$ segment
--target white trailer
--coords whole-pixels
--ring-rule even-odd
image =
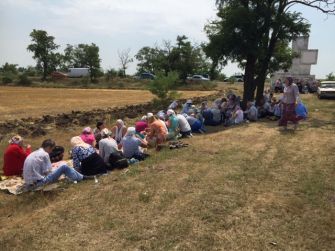
[[[69,68],[69,73],[68,71],[67,76],[71,78],[82,77],[86,77],[90,75],[90,73],[89,68]]]

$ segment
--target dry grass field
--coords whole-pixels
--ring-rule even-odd
[[[181,250],[334,250],[335,244],[335,100],[318,100],[314,95],[306,95],[302,98],[308,106],[310,118],[301,124],[296,132],[284,132],[279,130],[275,122],[265,120],[226,129],[220,126],[209,128],[208,134],[198,135],[188,140],[189,147],[176,150],[165,149],[158,153],[153,153],[149,159],[126,170],[113,172],[107,176],[100,177],[98,185],[91,181],[87,181],[76,184],[62,184],[59,189],[49,192],[33,192],[18,196],[0,193],[0,250]],[[73,131],[64,130],[52,132],[49,136],[54,138],[69,149],[69,138],[79,132],[80,128]],[[27,139],[36,148],[43,138]]]
[[[96,108],[100,108],[122,106],[132,104],[144,103],[152,100],[154,96],[149,91],[139,90],[119,90],[97,89],[74,89],[52,88],[40,88],[18,87],[6,87],[0,86],[0,121],[31,116],[35,117],[48,114],[56,114],[66,112],[70,112],[73,110],[90,110]],[[180,91],[183,98],[208,95],[214,92],[210,91]]]

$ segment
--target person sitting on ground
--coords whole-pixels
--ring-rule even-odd
[[[168,119],[167,124],[168,130],[168,134],[167,138],[170,140],[175,140],[177,137],[179,133],[179,127],[178,120],[175,114],[174,110],[170,109],[167,112]]]
[[[127,131],[127,128],[124,123],[123,120],[119,119],[116,121],[116,125],[112,128],[112,136],[116,141],[118,144],[120,143],[122,139],[125,135]]]
[[[63,160],[64,155],[64,151],[65,151],[64,147],[60,146],[55,146],[51,153],[49,155],[51,162],[51,163],[55,163]]]
[[[16,135],[9,140],[9,145],[6,149],[4,153],[3,171],[5,176],[21,176],[22,174],[25,159],[31,152],[31,146],[29,145],[28,144],[26,148],[24,148],[24,144],[22,136]]]
[[[156,117],[150,114],[148,114],[148,122],[149,126],[147,135],[146,139],[150,146],[156,147],[157,150],[160,150],[162,144],[166,141],[167,137],[168,131],[164,122],[164,125],[161,120],[160,120]]]
[[[75,169],[84,175],[89,175],[89,176],[106,173],[108,168],[104,161],[96,152],[94,148],[90,145],[84,142],[80,137],[76,136],[71,139],[71,145],[73,146],[72,151],[73,165]]]
[[[176,116],[178,120],[179,130],[181,137],[192,137],[192,132],[191,127],[184,115],[180,114],[177,114]]]
[[[201,103],[200,109],[199,113],[200,111],[201,114],[206,110],[208,109],[207,102],[208,101],[204,101]]]
[[[127,129],[127,133],[119,145],[119,149],[121,149],[122,147],[124,157],[128,159],[132,159],[132,158],[136,159],[140,161],[144,160],[144,159],[149,156],[141,151],[141,147],[143,148],[147,148],[147,141],[143,140],[136,136],[136,132],[135,127],[130,127]]]
[[[225,110],[224,119],[225,117],[225,125],[228,125],[231,120],[233,112],[234,112],[236,106],[236,102],[237,98],[235,94],[232,93],[228,95],[228,99],[227,104]]]
[[[110,165],[109,160],[110,155],[113,153],[118,151],[118,147],[117,142],[111,137],[111,133],[107,128],[103,128],[101,132],[102,139],[99,142],[99,154],[104,161],[108,166]]]
[[[89,178],[81,174],[74,169],[64,164],[59,167],[55,170],[51,171],[52,166],[49,155],[52,151],[56,144],[53,140],[47,139],[42,142],[41,148],[31,153],[26,159],[24,163],[23,172],[23,177],[26,185],[36,187],[45,185],[51,183],[56,182],[63,174],[72,181],[80,181]],[[82,141],[80,137],[78,138]]]
[[[213,122],[212,120],[213,125],[220,125],[222,122],[222,117],[223,119],[221,112],[221,110],[215,107],[214,107],[210,109],[212,110],[211,111],[213,115]]]
[[[178,108],[178,104],[179,105],[177,100],[174,100],[168,107],[168,109],[170,109],[174,110]]]
[[[96,127],[93,131],[93,132],[96,142],[95,146],[98,150],[99,148],[99,141],[100,141],[102,137],[101,132],[105,127],[106,129],[106,126],[104,122],[102,121],[98,121],[96,125]]]
[[[237,125],[238,124],[242,123],[244,120],[244,116],[243,111],[240,107],[240,106],[237,105],[235,108],[235,109],[232,116],[233,120],[233,124]]]
[[[91,128],[89,127],[85,127],[83,130],[81,135],[80,136],[83,141],[88,144],[94,147],[95,147],[95,138]]]
[[[266,102],[265,98],[264,97],[260,99],[258,107],[258,117],[260,118],[264,118],[272,114],[269,113],[270,109],[270,105],[271,107],[270,103]]]
[[[202,121],[196,118],[196,116],[193,112],[191,115],[186,116],[186,118],[191,127],[192,133],[204,133],[205,131],[205,129],[204,129]]]
[[[224,101],[224,97],[220,97],[222,98],[218,98],[214,100],[212,105],[213,105],[214,108],[221,109],[221,106]]]
[[[183,106],[183,110],[182,108],[181,114],[188,114],[189,112],[190,107],[191,109],[192,104],[192,100],[188,99],[190,100],[187,100],[185,104]]]
[[[145,136],[145,131],[148,127],[147,118],[148,117],[144,115],[141,119],[142,120],[137,121],[135,124],[136,134],[142,138],[143,140]]]
[[[299,99],[296,106],[295,110],[297,115],[298,120],[303,120],[307,119],[308,111],[306,107],[302,102],[300,99]]]
[[[258,120],[258,111],[254,103],[255,102],[249,101],[247,103],[247,109],[244,113],[247,120],[252,121],[253,121],[253,122]]]

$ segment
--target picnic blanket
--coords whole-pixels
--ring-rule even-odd
[[[14,176],[7,177],[5,176],[1,176],[0,189],[1,190],[7,191],[11,194],[17,195],[31,190],[27,188],[22,177]],[[60,161],[52,164],[52,166],[51,170],[53,171],[59,167],[65,164],[69,166],[69,167],[73,167],[73,163],[71,159],[67,161]],[[50,191],[58,187],[58,185],[56,184],[50,184],[45,186],[34,189],[33,190],[37,190]],[[60,180],[65,178],[66,177],[62,176],[61,175]]]

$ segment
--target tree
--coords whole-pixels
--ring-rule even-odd
[[[46,80],[47,75],[53,70],[54,66],[54,62],[56,61],[54,51],[60,46],[54,43],[54,38],[53,36],[49,36],[46,31],[42,30],[37,30],[33,29],[33,30],[30,34],[32,44],[28,45],[27,50],[32,52],[34,53],[33,58],[37,60],[37,66],[42,69],[43,74],[42,81]]]
[[[164,100],[171,97],[172,94],[175,94],[175,92],[170,91],[175,87],[177,79],[178,79],[178,73],[174,72],[169,72],[167,76],[166,76],[162,74],[158,75],[156,79],[151,82],[150,81],[149,88],[148,86],[150,92],[158,97],[159,99]]]
[[[202,46],[192,45],[186,36],[178,36],[176,40],[176,44],[174,45],[169,41],[163,41],[163,46],[147,47],[142,47],[139,51],[134,57],[139,61],[138,66],[138,73],[146,72],[150,72],[157,75],[163,73],[166,77],[170,71],[174,71],[178,73],[179,78],[185,80],[188,74],[202,73],[208,73],[210,66],[209,62],[206,56],[203,51]]]
[[[290,9],[293,5],[302,4],[320,10],[325,13],[335,13],[335,1],[295,0],[270,0],[266,1],[252,0],[217,0],[218,10],[217,19],[209,24],[205,28],[209,41],[210,55],[217,53],[219,58],[237,62],[245,69],[244,88],[243,100],[244,104],[249,100],[253,100],[257,89],[256,98],[258,102],[263,95],[264,83],[267,75],[276,69],[287,68],[295,55],[288,48],[289,43],[296,37],[302,35],[307,35],[309,32],[309,25],[299,12],[291,12]]]
[[[64,70],[70,67],[82,68],[83,67],[88,67],[90,71],[90,77],[92,82],[96,78],[101,74],[100,65],[101,60],[99,56],[99,48],[96,44],[92,43],[93,44],[79,44],[75,46],[68,44],[67,45],[64,51],[64,55],[62,55],[62,67]]]
[[[10,64],[7,62],[1,67],[0,68],[0,72],[5,73],[10,73],[16,75],[18,72],[17,66],[19,65],[15,64]]]
[[[125,78],[126,74],[126,70],[128,67],[129,63],[133,62],[133,60],[131,56],[130,55],[130,48],[129,48],[125,50],[118,50],[118,56],[120,61],[121,67],[121,68],[123,71],[123,75]]]
[[[326,76],[326,80],[329,81],[334,81],[335,80],[335,76],[333,72],[332,72],[327,75]]]

